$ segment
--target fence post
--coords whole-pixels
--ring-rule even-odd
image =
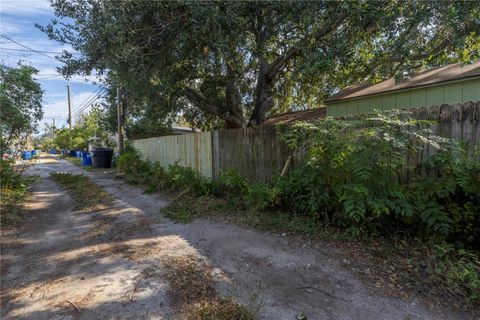
[[[211,137],[212,141],[211,145],[212,155],[212,179],[217,180],[220,178],[220,163],[219,136],[219,132],[220,131],[216,130],[212,132]]]

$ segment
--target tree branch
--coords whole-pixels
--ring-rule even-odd
[[[273,80],[276,75],[285,65],[289,61],[298,54],[300,53],[302,47],[303,47],[310,41],[310,37],[305,37],[296,45],[288,49],[286,53],[282,56],[277,57],[277,59],[270,64],[269,64],[267,72],[266,77]],[[317,32],[313,37],[314,41],[317,42],[321,40],[325,36],[333,32],[342,24],[346,17],[346,13],[341,13],[333,23],[325,27]]]
[[[226,106],[221,106],[212,104],[207,101],[207,99],[197,92],[190,88],[186,88],[184,91],[185,97],[194,105],[198,108],[208,113],[217,115],[226,121],[229,126],[238,128],[245,127],[245,120],[239,117]]]

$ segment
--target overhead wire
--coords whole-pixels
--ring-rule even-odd
[[[101,85],[86,99],[82,102],[74,113],[73,117],[77,116],[89,107],[94,102],[101,98],[103,98],[102,94],[105,93],[105,86]],[[0,50],[20,51],[27,51],[34,52],[41,55],[54,60],[59,61],[59,59],[46,54],[47,53],[62,54],[57,52],[38,50],[34,49],[19,42],[3,34],[0,35],[0,36],[5,39],[22,47],[28,50],[8,48],[0,48]],[[47,79],[62,76],[61,74],[55,75],[57,74],[53,74],[47,77],[35,78],[38,80]],[[100,89],[100,91],[94,96],[95,92]],[[64,125],[68,124],[68,118],[64,124]]]
[[[41,55],[57,61],[59,61],[60,60],[56,58],[48,55],[38,50],[36,50],[21,43],[6,36],[7,35],[2,34],[1,37],[6,39],[23,47],[30,50],[30,51],[35,52]]]
[[[103,87],[103,85],[101,85],[97,87],[85,100],[80,103],[76,111],[74,107],[74,113],[76,112],[86,104],[89,99],[91,99],[92,96],[96,94],[97,91]]]
[[[103,89],[99,92],[92,98],[80,108],[74,113],[74,117],[80,114],[93,104],[93,102],[94,102],[104,97],[102,96],[105,92]]]
[[[59,75],[44,76],[46,77],[33,78],[36,80],[42,80],[58,77],[62,77],[62,75],[58,74]]]
[[[63,52],[59,52],[47,51],[41,50],[25,49],[7,48],[0,48],[0,50],[7,51],[13,51],[28,52],[45,53],[59,54],[63,54]]]

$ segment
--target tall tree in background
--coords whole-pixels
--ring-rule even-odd
[[[106,111],[98,104],[92,106],[88,113],[83,113],[77,116],[74,127],[71,131],[67,128],[64,127],[59,129],[51,128],[51,133],[46,134],[40,138],[39,142],[45,149],[68,149],[71,147],[74,149],[87,149],[89,141],[94,140],[104,146],[111,147],[115,145],[111,135],[108,131],[108,126],[105,122],[107,117]],[[45,125],[49,128],[48,124]]]
[[[152,119],[163,119],[179,113],[198,126],[219,118],[228,127],[260,126],[270,112],[305,106],[319,106],[327,95],[339,88],[357,82],[407,74],[419,69],[469,59],[479,54],[480,6],[479,2],[441,1],[247,1],[243,2],[203,1],[133,1],[121,2],[110,0],[52,0],[57,17],[74,19],[72,23],[56,21],[42,28],[51,38],[70,45],[81,54],[80,58],[65,52],[62,58],[65,64],[62,70],[65,75],[109,72],[110,77],[127,89],[130,102],[128,112],[137,118]]]
[[[1,133],[0,146],[1,155],[14,144],[26,139],[26,137],[37,131],[38,122],[42,119],[43,115],[42,106],[42,100],[43,92],[39,83],[35,81],[33,77],[38,71],[30,66],[22,65],[12,68],[0,63],[0,129]]]

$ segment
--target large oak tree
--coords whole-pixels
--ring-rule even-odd
[[[51,38],[71,45],[80,55],[63,54],[64,74],[89,74],[93,71],[108,74],[111,82],[126,87],[130,103],[129,113],[140,119],[164,119],[169,115],[181,113],[185,118],[200,125],[208,120],[222,119],[227,127],[259,126],[272,110],[282,111],[286,109],[320,105],[324,98],[339,87],[366,80],[379,80],[393,75],[400,76],[419,69],[470,58],[478,54],[480,23],[480,7],[478,2],[438,1],[247,1],[165,1],[53,0],[53,6],[59,19],[42,28]]]

